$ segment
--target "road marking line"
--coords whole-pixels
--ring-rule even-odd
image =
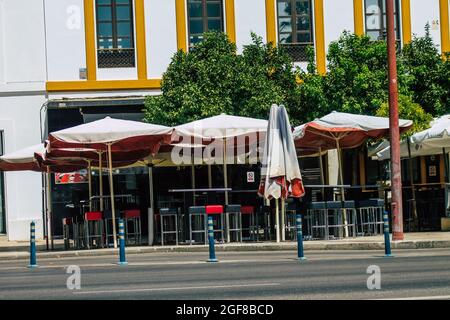
[[[414,297],[396,298],[374,299],[377,300],[439,300],[450,299],[450,295],[445,295],[443,296],[432,296]]]
[[[258,283],[254,284],[250,284],[230,285],[203,286],[191,287],[183,287],[161,288],[155,288],[133,289],[125,289],[113,290],[95,291],[73,292],[75,294],[95,294],[112,293],[135,292],[144,292],[161,291],[184,290],[207,289],[219,289],[234,288],[255,287],[272,286],[276,286],[281,285],[278,283]]]

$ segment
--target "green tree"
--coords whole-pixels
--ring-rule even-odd
[[[404,46],[400,56],[400,62],[404,66],[404,70],[408,77],[408,87],[412,94],[413,100],[421,105],[425,111],[437,116],[450,112],[450,79],[449,68],[450,63],[448,59],[442,59],[441,55],[433,42],[429,32],[430,26],[427,24],[425,28],[425,37],[414,37],[411,43]]]
[[[424,130],[428,128],[430,123],[433,119],[433,116],[425,111],[419,104],[414,102],[409,96],[403,95],[399,95],[399,117],[403,119],[408,119],[413,121],[413,127],[404,134],[405,136],[409,136],[416,132]],[[375,115],[382,117],[389,117],[389,106],[387,102],[385,102],[378,108]]]
[[[163,76],[161,87],[162,95],[147,97],[145,104],[145,121],[169,125],[175,125],[222,113],[259,118],[267,118],[271,103],[285,104],[293,119],[300,121],[305,120],[298,108],[296,74],[290,57],[282,50],[270,44],[264,44],[261,38],[252,34],[253,43],[245,47],[241,55],[237,54],[236,47],[227,37],[224,33],[212,32],[204,34],[204,40],[188,53],[180,51],[175,54],[167,70]]]

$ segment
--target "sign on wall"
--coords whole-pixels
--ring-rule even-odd
[[[55,184],[73,184],[84,183],[88,183],[88,179],[87,170],[80,170],[80,171],[68,173],[55,173]]]

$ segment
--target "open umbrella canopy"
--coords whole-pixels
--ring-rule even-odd
[[[408,140],[406,139],[402,141],[400,147],[401,157],[405,158],[410,156],[412,157],[434,155],[445,153],[449,151],[450,147],[450,115],[446,115],[436,119],[430,123],[431,127],[430,128],[414,134],[409,139],[409,150],[408,147]],[[380,160],[385,160],[390,159],[390,148],[389,144],[386,148],[376,153],[375,159]]]
[[[98,150],[107,150],[107,146],[110,145],[112,152],[119,151],[132,151],[136,150],[149,149],[152,153],[156,153],[163,142],[168,142],[173,129],[168,127],[140,122],[134,121],[117,119],[106,117],[103,119],[54,132],[49,134],[49,152],[53,149],[70,148],[88,148]]]
[[[221,139],[236,137],[252,133],[265,132],[267,128],[267,121],[259,119],[222,114],[220,115],[211,117],[191,122],[176,127],[174,132],[175,136],[194,137],[204,140]]]
[[[281,198],[285,199],[290,195],[294,197],[300,197],[304,195],[304,190],[299,166],[288,116],[286,110],[283,106],[272,105],[270,112],[268,127],[264,146],[263,163],[261,171],[261,180],[258,194],[267,199],[277,199]]]
[[[66,172],[71,172],[79,170],[84,167],[78,163],[69,163],[63,162],[45,165],[41,164],[35,156],[36,155],[42,156],[45,152],[45,148],[43,144],[38,144],[28,147],[24,148],[8,154],[6,154],[0,157],[0,171],[27,171],[46,172],[48,171],[61,173]]]
[[[389,118],[378,117],[337,112],[335,111],[325,116],[295,128],[294,137],[296,147],[303,148],[313,148],[325,150],[340,148],[345,149],[358,147],[369,138],[380,138],[389,134]],[[409,120],[399,120],[400,133],[402,133],[411,128],[413,122]]]

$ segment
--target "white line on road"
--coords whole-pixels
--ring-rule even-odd
[[[378,300],[450,300],[450,295],[445,295],[443,296],[432,296],[414,297],[395,298],[375,299]]]
[[[236,288],[253,287],[276,286],[281,285],[278,283],[257,283],[253,284],[229,285],[204,286],[190,287],[154,288],[132,289],[106,290],[102,291],[90,291],[74,292],[74,294],[84,295],[87,294],[97,294],[112,293],[135,292],[144,292],[161,291],[184,290],[210,289],[219,289]]]

